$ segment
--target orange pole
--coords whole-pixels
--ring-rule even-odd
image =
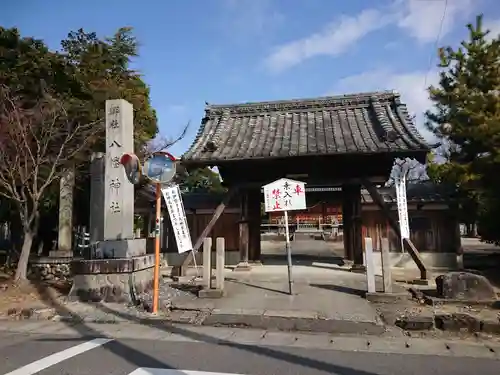
[[[161,208],[161,184],[156,184],[156,210],[155,243],[155,255],[154,278],[153,303],[152,309],[152,313],[158,313],[159,297],[159,290],[160,268],[160,230]]]

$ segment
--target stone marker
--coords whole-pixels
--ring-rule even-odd
[[[224,290],[225,272],[225,240],[222,236],[216,239],[216,288],[222,291]]]
[[[104,182],[105,186],[104,211],[104,240],[111,240],[130,239],[134,238],[133,228],[134,216],[134,187],[127,179],[123,167],[120,163],[121,157],[126,153],[134,153],[133,128],[133,108],[131,104],[122,99],[106,100],[106,134],[105,177]]]
[[[209,289],[211,288],[211,257],[212,239],[210,238],[205,238],[203,242],[203,287]]]
[[[75,178],[74,169],[68,169],[65,174],[61,177],[60,182],[59,211],[58,236],[58,245],[57,252],[59,256],[72,256],[73,214],[73,197]]]
[[[449,273],[436,277],[437,296],[440,298],[455,300],[480,301],[489,301],[497,299],[495,290],[486,277],[480,275],[467,272],[449,272]]]
[[[73,285],[69,297],[85,301],[100,301],[137,303],[140,295],[153,287],[154,254],[146,254],[146,238],[135,239],[133,230],[134,220],[134,186],[128,180],[120,160],[124,153],[134,153],[133,124],[133,106],[124,100],[106,100],[106,154],[93,154],[91,170],[92,178],[91,187],[90,220],[91,246],[94,252],[85,260],[74,260],[71,264],[73,275]]]

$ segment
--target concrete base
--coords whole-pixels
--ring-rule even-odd
[[[73,275],[73,285],[69,295],[69,300],[76,300],[84,302],[115,302],[136,303],[140,295],[151,290],[153,286],[154,272],[154,255],[146,255],[137,257],[116,259],[74,260],[70,263]]]
[[[187,275],[185,276],[171,276],[172,280],[178,283],[183,284],[187,284],[195,282],[200,281],[202,280],[201,276],[191,275]]]
[[[104,258],[108,259],[121,258],[127,258],[131,257],[142,256],[146,254],[147,241],[144,237],[143,239],[110,240],[103,241],[98,243],[95,249],[95,258]]]
[[[306,311],[278,311],[268,310],[264,311],[254,310],[247,310],[241,309],[236,312],[230,310],[216,309],[203,321],[202,325],[213,326],[219,326],[242,327],[268,330],[293,331],[300,331],[324,333],[339,334],[364,334],[381,335],[385,330],[384,325],[380,322],[358,321],[343,319],[335,319],[319,318],[317,314]]]
[[[350,269],[351,272],[356,273],[365,273],[366,271],[366,266],[357,264],[353,264]]]
[[[198,293],[198,297],[201,298],[220,298],[224,297],[224,291],[219,289],[212,289],[203,288],[205,289],[201,289]]]
[[[407,293],[389,293],[378,292],[374,293],[366,293],[365,297],[369,301],[375,303],[391,303],[403,301],[407,301],[410,299],[410,295]]]
[[[252,267],[249,262],[241,262],[237,264],[237,265],[234,269],[234,271],[251,271]]]

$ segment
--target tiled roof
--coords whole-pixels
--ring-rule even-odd
[[[326,155],[352,153],[408,152],[415,151],[426,152],[430,147],[416,129],[398,93],[392,91],[386,92],[365,93],[312,99],[226,105],[207,105],[202,123],[195,139],[189,150],[183,156],[184,162],[213,162],[254,158],[265,158],[310,155]]]
[[[449,202],[453,200],[453,194],[449,187],[442,185],[437,185],[431,182],[425,181],[420,183],[408,184],[407,187],[407,203],[426,203]],[[387,203],[396,203],[397,201],[395,187],[384,187],[377,189]],[[367,190],[362,190],[362,202],[367,203],[374,203]]]

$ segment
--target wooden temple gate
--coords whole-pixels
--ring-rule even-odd
[[[350,95],[312,99],[226,105],[207,105],[198,135],[181,161],[187,169],[208,166],[217,167],[225,185],[229,190],[227,196],[216,209],[212,218],[194,245],[196,251],[223,211],[230,197],[235,194],[239,197],[241,208],[241,218],[239,223],[241,268],[248,269],[252,263],[260,261],[260,206],[262,199],[261,186],[279,178],[286,177],[303,181],[312,186],[342,186],[342,208],[345,252],[347,259],[352,260],[354,269],[363,269],[363,253],[361,207],[361,187],[365,187],[373,199],[386,214],[388,222],[398,237],[400,237],[399,225],[393,218],[375,186],[388,180],[395,159],[409,157],[424,163],[429,147],[415,128],[398,94],[391,91]],[[426,278],[426,270],[417,250],[410,241],[405,241],[405,246],[420,269],[422,278]],[[192,258],[189,254],[183,264],[183,269],[191,262]]]

